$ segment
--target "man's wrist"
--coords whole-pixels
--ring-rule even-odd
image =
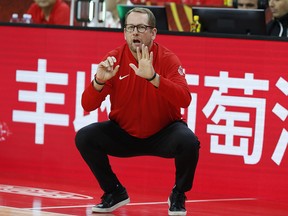
[[[157,73],[155,72],[153,76],[151,78],[147,79],[146,80],[150,82],[156,78]]]
[[[105,85],[105,81],[98,79],[96,75],[94,79],[94,80],[96,84],[101,85]]]

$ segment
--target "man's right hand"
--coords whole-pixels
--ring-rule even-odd
[[[115,61],[116,63],[116,58],[114,56],[110,56],[105,60],[103,61],[98,65],[97,72],[95,75],[95,79],[100,80],[103,82],[105,82],[115,76],[116,73],[118,72],[120,65],[118,65],[114,67]]]

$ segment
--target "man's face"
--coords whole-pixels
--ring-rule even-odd
[[[238,6],[237,4],[238,9],[257,9],[258,7],[258,0],[238,0]]]
[[[125,27],[124,32],[124,36],[127,43],[130,49],[133,53],[136,53],[137,47],[139,47],[141,51],[142,44],[143,44],[149,48],[153,45],[153,41],[156,37],[157,29],[148,27],[146,29],[144,32],[138,32],[137,28],[135,27],[133,31],[132,32],[128,32],[127,30],[129,25],[133,25],[135,26],[142,25],[149,26],[148,21],[148,15],[146,14],[135,12],[131,12],[128,16],[126,21],[127,29]]]
[[[56,0],[34,0],[37,5],[42,8],[49,7],[55,4]]]
[[[279,18],[283,16],[288,13],[288,0],[269,0],[269,4],[272,15],[275,18]]]

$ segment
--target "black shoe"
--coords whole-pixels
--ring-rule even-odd
[[[101,198],[102,202],[92,207],[92,212],[96,212],[100,213],[107,212],[111,212],[120,207],[129,203],[130,201],[130,199],[125,188],[122,189],[122,190],[111,193],[104,193],[104,194]]]
[[[168,203],[169,207],[168,211],[168,215],[172,216],[179,215],[186,215],[187,212],[185,208],[185,202],[186,198],[185,193],[182,193],[178,191],[174,188],[171,193],[171,194],[168,199]]]

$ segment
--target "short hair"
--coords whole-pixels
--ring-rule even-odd
[[[131,9],[126,13],[125,18],[125,24],[127,24],[126,21],[129,14],[133,12],[147,14],[148,16],[148,25],[153,27],[154,29],[156,26],[156,19],[154,15],[150,9],[142,7],[135,7]]]

